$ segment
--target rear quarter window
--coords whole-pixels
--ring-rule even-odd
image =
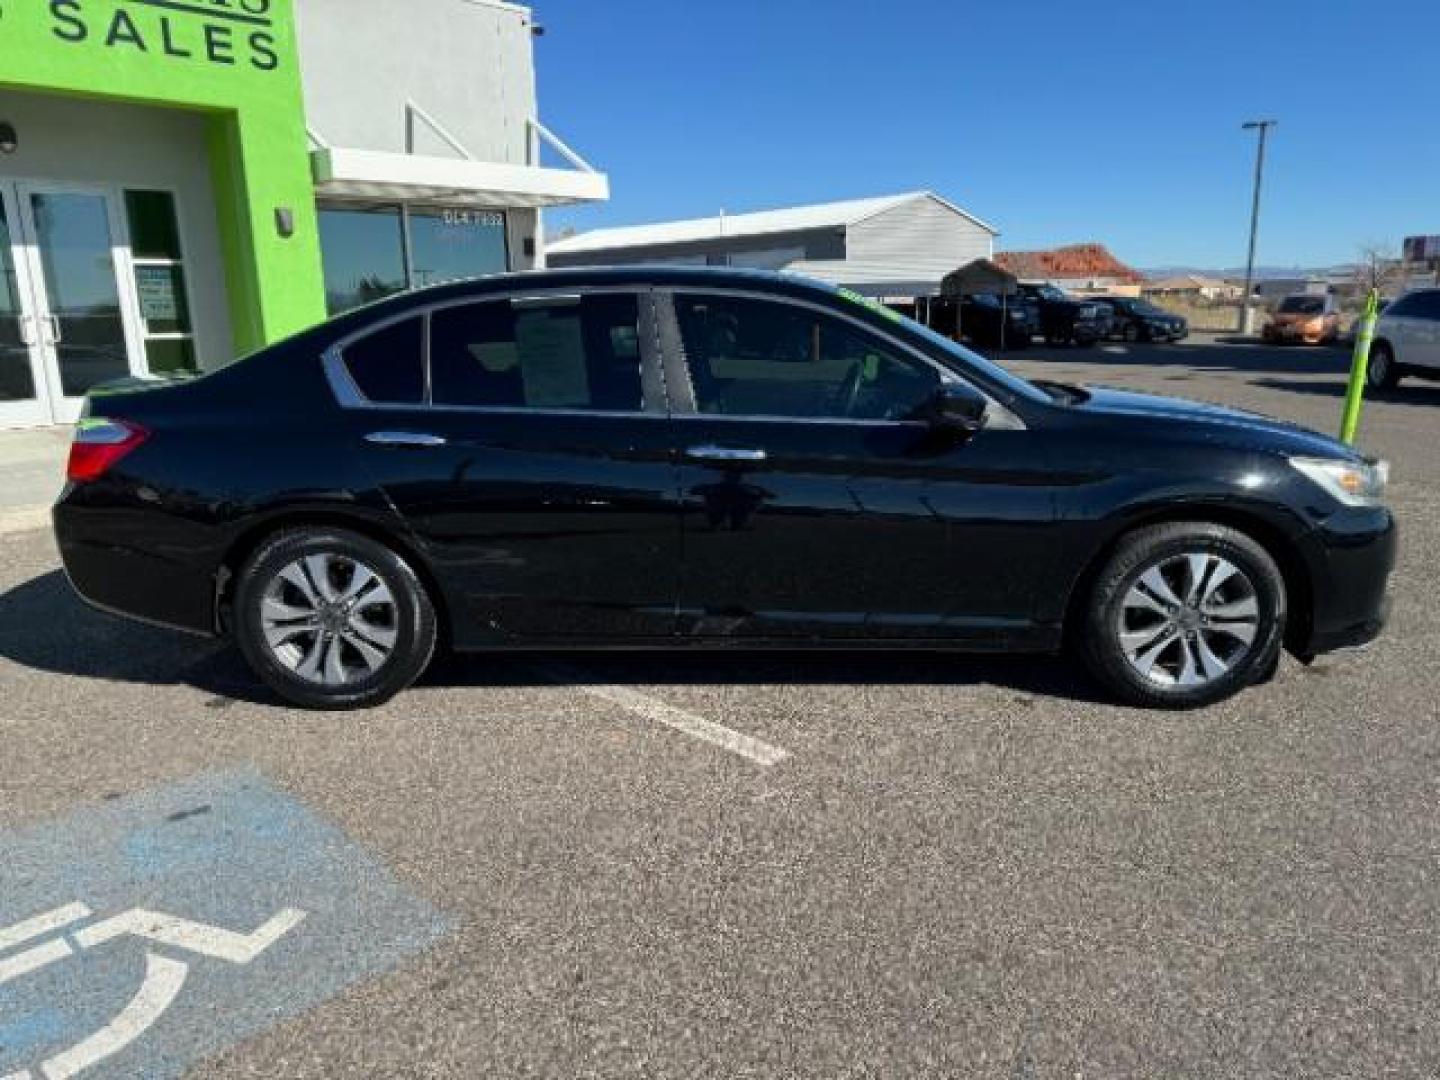
[[[390,325],[352,342],[343,349],[344,362],[352,380],[367,400],[379,404],[422,404],[425,396],[423,320],[417,316]]]

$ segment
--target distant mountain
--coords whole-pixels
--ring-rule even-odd
[[[1345,265],[1318,267],[1291,266],[1285,267],[1273,266],[1256,266],[1253,277],[1258,281],[1282,279],[1346,275],[1353,272],[1353,266]],[[1195,274],[1207,277],[1244,280],[1245,272],[1244,266],[1221,268],[1186,266],[1141,267],[1141,272],[1151,279],[1155,279]]]

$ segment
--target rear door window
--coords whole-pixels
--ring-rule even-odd
[[[344,348],[344,361],[352,380],[367,400],[379,404],[423,404],[425,395],[423,318],[417,316],[402,320],[355,341]]]
[[[633,294],[599,294],[590,296],[532,302],[486,301],[438,309],[431,316],[431,377],[434,403],[442,406],[550,410],[638,411],[644,409],[637,299]]]

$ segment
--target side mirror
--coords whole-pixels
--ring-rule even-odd
[[[931,422],[937,426],[957,429],[969,433],[976,433],[986,426],[989,401],[984,395],[967,384],[959,383],[947,383],[941,385],[934,393],[927,410]]]

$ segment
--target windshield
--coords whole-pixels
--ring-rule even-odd
[[[989,379],[1014,396],[1041,403],[1053,403],[1054,397],[1039,387],[937,332],[911,319],[900,317],[903,328],[941,350],[962,366],[978,370]]]
[[[1323,297],[1299,296],[1293,296],[1285,299],[1278,308],[1278,312],[1289,314],[1321,314],[1324,310],[1324,301]]]
[[[1050,285],[1045,285],[1038,288],[1038,295],[1045,299],[1054,301],[1057,300],[1061,301],[1070,299],[1066,293],[1057,287]]]

